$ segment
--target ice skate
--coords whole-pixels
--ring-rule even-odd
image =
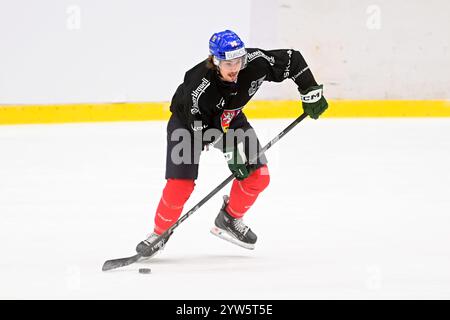
[[[224,202],[220,211],[218,215],[215,220],[215,226],[211,229],[211,233],[223,239],[233,243],[247,249],[253,250],[255,246],[253,245],[256,243],[257,237],[248,226],[245,225],[242,219],[237,219],[231,216],[226,212],[225,208],[229,200],[229,196],[224,196]]]
[[[148,238],[142,241],[137,245],[136,250],[137,253],[140,253],[145,260],[150,258],[154,256],[155,254],[161,250],[163,250],[167,242],[171,235],[171,234],[167,236],[153,248],[154,245],[156,240],[158,239],[159,235],[154,232],[148,236]]]

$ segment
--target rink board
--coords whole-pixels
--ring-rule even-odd
[[[0,124],[30,124],[84,122],[164,120],[170,117],[169,102],[134,102],[132,103],[100,103],[45,105],[0,105]],[[450,101],[442,100],[329,100],[330,107],[323,116],[329,118],[375,117],[450,117]],[[251,101],[244,109],[247,116],[252,119],[293,118],[298,116],[301,109],[299,101],[287,100],[285,101]]]

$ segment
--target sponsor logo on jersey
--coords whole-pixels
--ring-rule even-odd
[[[261,86],[266,77],[266,75],[264,75],[264,76],[256,80],[251,82],[251,86],[248,91],[249,96],[253,96]]]
[[[218,104],[215,106],[219,109],[223,109],[225,104],[225,101],[223,97],[222,97]]]
[[[203,129],[203,127],[201,126],[195,126],[192,124],[191,126],[193,130],[194,131],[198,131]]]
[[[241,108],[233,110],[224,110],[221,116],[221,125],[223,132],[225,132],[226,133],[229,127],[232,120],[241,112]]]
[[[306,66],[306,67],[302,69],[302,70],[292,77],[290,78],[295,81],[299,76],[307,70],[309,69],[309,66]]]
[[[191,109],[191,113],[194,114],[199,113],[201,114],[198,104],[200,97],[205,91],[208,87],[209,87],[210,83],[207,79],[203,78],[202,77],[202,81],[200,85],[191,93],[193,105]]]
[[[291,62],[292,50],[288,50],[287,53],[289,56],[289,58],[288,63],[286,67],[283,76],[284,74],[284,78],[285,78],[289,77]]]
[[[247,56],[248,62],[250,62],[260,57],[261,57],[267,60],[270,64],[272,67],[275,63],[275,58],[271,56],[268,56],[262,52],[258,50],[252,53],[248,53]]]
[[[208,127],[207,123],[206,125],[205,123],[203,126],[201,121],[193,121],[195,122],[191,124],[191,127],[193,131],[199,131],[203,129]]]

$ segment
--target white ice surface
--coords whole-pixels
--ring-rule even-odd
[[[116,271],[104,273],[100,270],[104,260],[133,255],[135,246],[152,229],[154,212],[164,185],[165,139],[165,122],[144,122],[11,126],[0,126],[0,299],[345,299],[450,298],[450,119],[380,119],[318,120],[306,119],[267,153],[270,163],[271,183],[248,213],[245,220],[259,236],[255,251],[249,251],[214,237],[209,230],[221,204],[221,191],[179,227],[163,252],[146,264],[135,264]],[[185,207],[184,213],[229,174],[221,154],[215,150],[202,154],[200,174],[196,189]],[[254,120],[253,124],[264,145],[292,120],[267,121]],[[142,267],[152,268],[152,274],[144,275],[137,272]]]

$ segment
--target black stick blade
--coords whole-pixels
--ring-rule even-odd
[[[102,271],[107,271],[129,265],[137,261],[141,258],[141,254],[137,254],[135,255],[130,257],[117,259],[109,260],[105,262],[102,268]]]

